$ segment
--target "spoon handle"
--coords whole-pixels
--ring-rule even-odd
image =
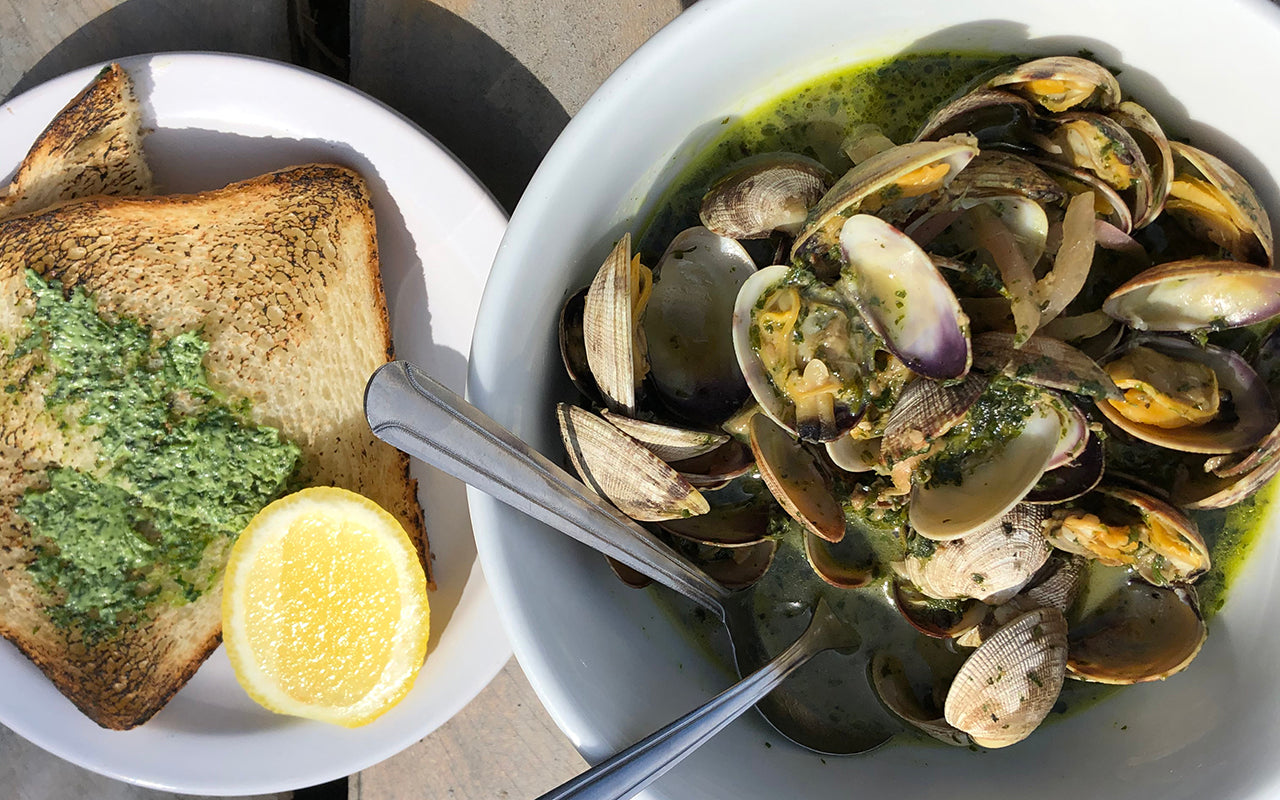
[[[373,435],[667,586],[724,619],[723,603],[730,593],[689,562],[684,560],[648,531],[602,501],[595,493],[465,400],[406,361],[394,361],[378,369],[368,381],[364,401],[366,417]]]
[[[538,800],[626,800],[663,775],[731,722],[763,698],[793,672],[820,651],[849,644],[848,628],[821,602],[808,628],[792,645],[772,660],[705,704],[608,759],[541,796]]]

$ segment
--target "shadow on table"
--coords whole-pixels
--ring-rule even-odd
[[[475,173],[510,213],[537,167],[570,118],[566,110],[541,81],[512,54],[470,22],[433,3],[422,0],[382,0],[377,12],[352,17],[351,83],[405,114],[448,148]]]
[[[165,0],[128,0],[94,18],[54,47],[18,81],[10,97],[66,72],[106,60],[144,53],[178,50],[209,50],[253,55],[288,60],[290,54],[285,5],[277,0],[185,0],[181,4]]]

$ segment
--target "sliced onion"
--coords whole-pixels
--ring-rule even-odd
[[[1092,192],[1083,192],[1074,196],[1067,206],[1062,226],[1063,236],[1052,270],[1038,283],[1036,289],[1041,308],[1040,324],[1044,324],[1056,318],[1081,290],[1088,276],[1093,259],[1096,241],[1095,228],[1094,196]]]
[[[1041,312],[1036,300],[1036,281],[1032,269],[1033,265],[1028,264],[1013,234],[989,207],[980,205],[970,210],[979,244],[989,253],[995,262],[1009,297],[1014,320],[1016,341],[1019,345],[1029,339],[1039,325]]]

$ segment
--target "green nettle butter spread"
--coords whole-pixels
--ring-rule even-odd
[[[49,614],[57,625],[80,627],[87,638],[103,638],[144,620],[153,604],[181,604],[196,599],[215,582],[228,545],[258,510],[285,491],[300,451],[273,429],[248,422],[246,403],[234,404],[209,386],[202,363],[209,346],[196,331],[163,339],[133,319],[109,319],[98,312],[94,298],[78,288],[66,293],[60,284],[27,271],[26,282],[35,297],[35,312],[28,320],[29,331],[10,354],[10,363],[31,353],[41,355],[30,374],[47,369],[46,407],[60,428],[94,440],[97,462],[87,471],[61,466],[48,469],[48,487],[27,491],[16,509],[32,528],[37,553],[28,570],[51,598]]]

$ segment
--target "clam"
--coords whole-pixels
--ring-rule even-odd
[[[603,418],[582,408],[562,403],[557,406],[557,414],[563,443],[577,472],[597,493],[613,502],[622,512],[639,521],[657,521],[707,513],[709,505],[705,498],[670,466]]]
[[[759,500],[749,500],[741,503],[712,506],[706,514],[660,521],[658,525],[664,530],[682,539],[700,544],[724,548],[744,547],[756,544],[767,538],[769,526],[771,505]]]
[[[804,546],[806,558],[811,568],[826,583],[840,589],[854,589],[863,587],[870,583],[875,575],[875,564],[853,563],[843,559],[833,552],[831,546],[826,539],[817,535],[810,531],[804,531]]]
[[[972,598],[995,606],[1019,592],[1044,564],[1051,550],[1041,526],[1049,514],[1043,507],[1024,503],[1016,506],[1008,513],[987,527],[959,538],[937,543],[927,555],[909,553],[903,563],[902,573],[926,596],[943,600]]]
[[[1280,418],[1265,386],[1244,359],[1234,352],[1214,345],[1201,346],[1176,338],[1151,336],[1134,339],[1127,347],[1110,355],[1103,366],[1124,391],[1124,398],[1099,401],[1098,407],[1109,421],[1126,432],[1146,442],[1177,451],[1211,454],[1225,454],[1253,447],[1275,427]],[[1219,398],[1224,392],[1230,402],[1219,404]]]
[[[696,559],[706,574],[729,589],[742,589],[752,585],[761,579],[768,570],[777,551],[778,545],[777,540],[767,539],[745,547],[714,550]]]
[[[852,295],[863,318],[890,351],[915,373],[938,379],[961,378],[968,370],[970,362],[968,322],[953,292],[927,254],[906,235],[876,216],[857,214],[845,221],[839,237],[840,249],[846,262],[837,287]]]
[[[1031,102],[1019,95],[996,89],[980,88],[963,95],[937,109],[924,124],[915,137],[915,141],[938,140],[956,134],[968,134],[973,136],[982,148],[1019,143],[1031,134],[1036,113]]]
[[[641,320],[652,289],[652,272],[630,255],[631,235],[626,232],[609,255],[588,289],[583,312],[583,335],[589,369],[608,406],[629,416],[635,416],[637,391],[648,371],[647,346]]]
[[[1280,472],[1280,424],[1252,450],[1226,457],[1226,461],[1217,463],[1212,459],[1208,460],[1201,471],[1188,470],[1180,473],[1175,481],[1171,498],[1179,506],[1190,509],[1225,508],[1242,501],[1258,491]]]
[[[927,484],[913,486],[908,516],[910,525],[921,536],[938,541],[956,539],[984,528],[1005,515],[1031,491],[1056,453],[1063,428],[1063,417],[1048,404],[1038,403],[1033,406],[1019,433],[1002,445],[986,452],[968,454],[959,483],[941,483],[934,477]]]
[[[1111,378],[1101,366],[1078,349],[1058,340],[1043,336],[1034,336],[1019,345],[1015,335],[1001,332],[987,332],[973,337],[974,367],[987,372],[997,372],[1024,382],[1098,398],[1106,397],[1119,398],[1121,394]]]
[[[1109,108],[1119,104],[1121,96],[1120,87],[1113,74],[1101,65],[1083,58],[1067,56],[1057,56],[1032,60],[988,79],[986,86],[1017,93],[1039,104],[1048,110],[1055,113],[1078,107]]]
[[[926,451],[932,442],[945,434],[961,421],[985,391],[990,382],[987,377],[971,373],[958,383],[948,384],[925,379],[918,379],[906,385],[890,413],[881,442],[881,450],[886,460],[891,463]]]
[[[832,490],[829,480],[821,471],[813,456],[785,430],[777,425],[764,415],[758,414],[751,419],[750,426],[751,448],[764,481],[782,508],[808,531],[827,541],[838,543],[845,535],[845,517],[842,509]]]
[[[732,339],[738,363],[751,392],[766,416],[805,440],[830,441],[843,435],[856,424],[866,403],[866,376],[874,371],[875,339],[856,312],[848,310],[840,296],[807,273],[779,265],[761,270],[748,279],[738,294],[732,324]]]
[[[1145,580],[1155,585],[1190,582],[1210,567],[1209,552],[1194,522],[1169,504],[1143,492],[1119,486],[1103,486],[1067,507],[1055,508],[1045,528],[1054,547],[1093,559],[1109,566],[1133,566]]]
[[[1003,626],[1019,615],[1038,608],[1053,608],[1066,615],[1076,602],[1086,581],[1087,559],[1052,549],[1048,559],[1022,590],[1006,602],[994,607],[982,606],[985,612],[983,618],[966,629],[959,631],[955,638],[956,644],[966,647],[977,647]]]
[[[1218,330],[1255,324],[1280,316],[1280,272],[1240,262],[1196,259],[1162,264],[1147,269],[1113,291],[1102,305],[1103,312],[1137,330],[1169,331]]]
[[[915,629],[930,638],[943,639],[953,639],[976,627],[988,614],[989,608],[982,603],[971,599],[963,601],[940,601],[921,592],[907,579],[895,579],[890,590],[893,603],[905,620]]]
[[[584,331],[584,319],[585,303],[588,289],[584,288],[571,296],[562,307],[558,329],[558,339],[562,360],[569,378],[581,394],[595,404],[603,405],[603,396],[591,373],[587,358]]]
[[[1101,481],[1104,474],[1105,462],[1103,446],[1098,437],[1089,435],[1081,452],[1071,461],[1046,471],[1036,485],[1025,497],[1025,503],[1056,504],[1077,498],[1094,489]]]
[[[701,489],[712,490],[722,488],[734,480],[751,472],[754,465],[754,459],[748,446],[736,439],[730,439],[711,451],[691,458],[671,462],[671,466],[693,485]]]
[[[1164,209],[1193,233],[1212,242],[1227,251],[1236,260],[1271,266],[1273,258],[1273,235],[1270,221],[1253,188],[1240,174],[1216,157],[1194,147],[1174,141],[1170,143],[1174,160],[1174,176]]]
[[[1130,684],[1164,679],[1186,668],[1198,653],[1206,639],[1207,631],[1192,587],[1180,585],[1162,587],[1135,580],[1128,580],[1071,626],[1068,638],[1067,670],[1070,677],[1092,682],[1115,684]]]
[[[1115,229],[1127,236],[1134,228],[1133,213],[1128,202],[1109,184],[1091,172],[1076,168],[1063,161],[1027,153],[1026,158],[1051,173],[1067,192],[1073,196],[1088,193],[1093,194],[1095,211]]]
[[[839,267],[838,245],[842,228],[849,217],[859,212],[874,213],[891,221],[907,217],[922,204],[923,200],[940,192],[977,153],[978,149],[970,137],[959,137],[953,140],[908,143],[880,152],[855,166],[836,183],[810,212],[792,247],[791,258],[833,271]]]
[[[1140,149],[1147,164],[1150,177],[1151,197],[1143,214],[1135,214],[1134,229],[1145,227],[1159,215],[1170,192],[1174,178],[1174,161],[1171,145],[1158,122],[1144,107],[1133,101],[1124,101],[1108,113],[1109,117],[1121,125],[1131,136]]]
[[[894,714],[917,729],[942,742],[956,746],[968,746],[973,742],[970,737],[947,722],[940,714],[927,712],[913,692],[901,661],[881,650],[873,656],[869,664],[871,684],[882,703]]]
[[[991,748],[1005,747],[1022,740],[1036,728],[1052,708],[1061,690],[1067,659],[1067,625],[1063,614],[1055,608],[1039,608],[1017,617],[1001,628],[972,653],[959,670],[947,695],[944,710],[946,722],[969,734],[978,745]]]
[[[958,174],[948,186],[948,195],[955,198],[983,200],[994,198],[1017,197],[1043,205],[1056,205],[1066,200],[1066,192],[1045,170],[1020,155],[1001,151],[984,150],[972,159],[965,169]]]
[[[1136,228],[1137,222],[1151,219],[1155,198],[1152,171],[1140,147],[1130,132],[1116,119],[1096,113],[1069,113],[1055,117],[1056,126],[1050,134],[1050,140],[1060,151],[1051,155],[1049,159],[1060,159],[1068,166],[1091,173],[1127,198],[1127,203]]]
[[[857,473],[874,471],[881,463],[881,438],[866,439],[856,438],[850,434],[824,444],[829,458],[835,466],[848,472]]]
[[[729,440],[728,435],[694,430],[664,424],[634,419],[606,410],[601,413],[605,419],[643,445],[664,461],[669,463],[695,457],[712,451]]]
[[[704,226],[718,234],[736,239],[766,238],[776,230],[792,235],[798,232],[810,208],[817,204],[835,179],[830,172],[817,161],[801,155],[786,153],[766,153],[749,157],[734,164],[726,174],[710,187],[702,202],[700,218]]]
[[[749,392],[734,354],[731,332],[735,298],[744,283],[756,272],[755,263],[738,242],[696,226],[677,235],[660,259],[642,330],[647,345],[652,384],[660,400],[678,416],[703,427],[718,426],[749,397]]]

